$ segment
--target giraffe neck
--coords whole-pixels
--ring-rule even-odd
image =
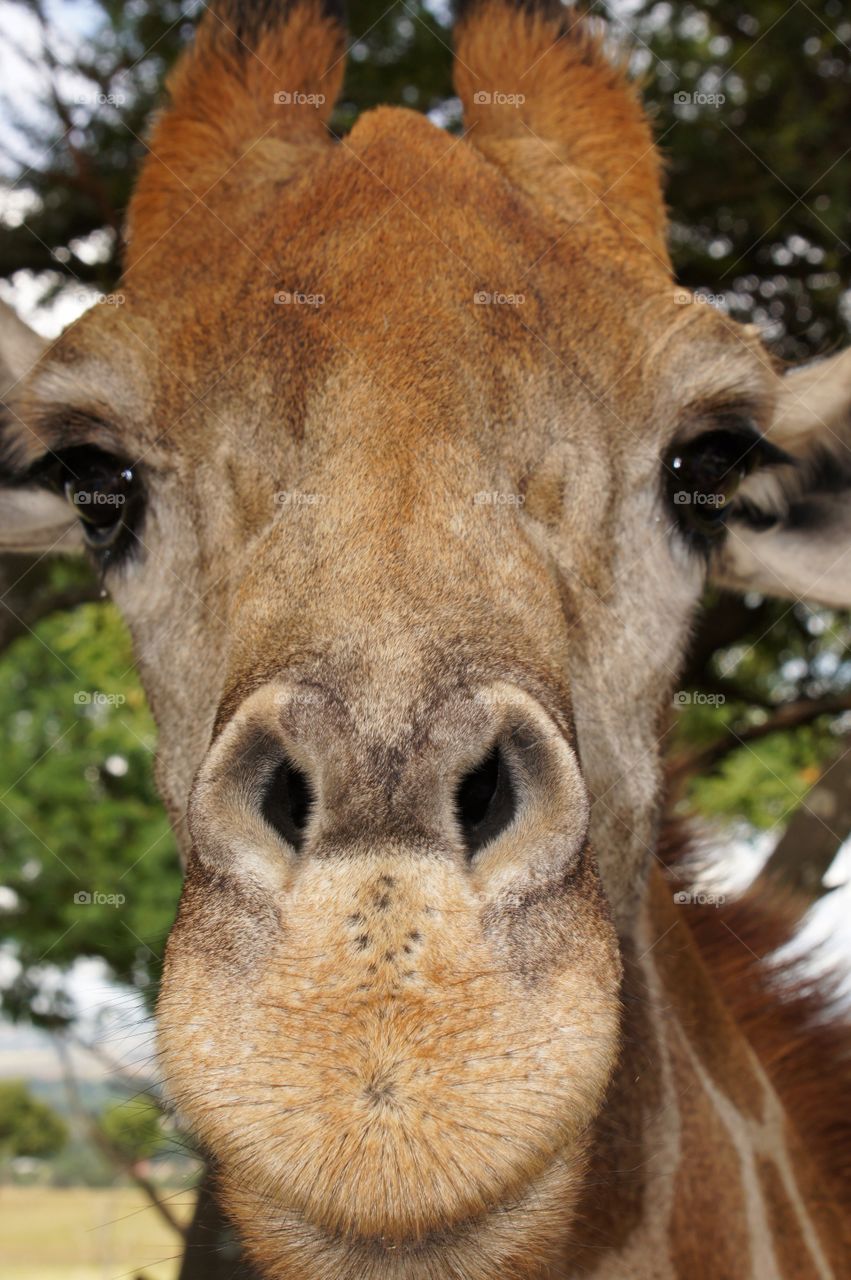
[[[661,874],[654,874],[627,955],[622,1059],[595,1135],[578,1227],[564,1276],[572,1277],[711,1280],[838,1280],[848,1272],[850,1232],[759,1060],[719,998],[689,930]]]

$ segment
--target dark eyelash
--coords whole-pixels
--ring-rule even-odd
[[[738,488],[755,470],[794,462],[788,455],[768,440],[749,422],[725,417],[717,420],[713,427],[684,441],[676,442],[665,455],[663,477],[667,500],[680,534],[690,549],[707,558],[714,541],[725,531],[727,521],[747,500],[736,498]]]

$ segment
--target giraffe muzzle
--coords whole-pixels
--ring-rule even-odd
[[[336,714],[311,713],[288,688],[255,693],[216,742],[196,784],[189,818],[195,846],[169,951],[159,1014],[160,1038],[173,1100],[219,1163],[235,1203],[247,1196],[246,1230],[266,1212],[349,1244],[412,1247],[504,1211],[541,1182],[581,1160],[584,1136],[611,1070],[617,1036],[619,974],[606,907],[587,837],[588,803],[574,751],[542,707],[520,689],[504,688],[479,698],[461,697],[415,732],[419,747],[407,755]]]

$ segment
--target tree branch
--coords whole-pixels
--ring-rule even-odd
[[[729,729],[709,745],[673,758],[668,769],[669,776],[676,784],[692,775],[706,772],[714,768],[729,755],[740,748],[776,733],[795,729],[810,723],[823,716],[835,716],[851,710],[851,693],[816,699],[804,699],[778,706],[775,713],[762,722]]]
[[[129,1175],[167,1224],[184,1242],[188,1236],[188,1230],[175,1217],[168,1203],[161,1199],[154,1184],[138,1172],[134,1162],[110,1142],[98,1123],[82,1102],[67,1043],[62,1035],[55,1033],[52,1038],[61,1062],[68,1098],[74,1112],[84,1125],[92,1141],[111,1163]]]
[[[791,890],[801,899],[802,910],[829,891],[824,888],[823,881],[839,850],[851,831],[851,752],[846,745],[841,755],[824,769],[820,779],[805,796],[800,806],[792,816],[782,836],[758,877],[758,883],[771,881]]]
[[[91,153],[73,143],[74,123],[70,110],[59,91],[58,72],[64,69],[56,57],[51,46],[49,24],[41,0],[33,0],[32,7],[38,19],[41,37],[42,54],[48,73],[52,103],[57,116],[65,130],[64,142],[65,148],[73,163],[77,175],[76,184],[92,201],[106,225],[111,226],[117,235],[121,235],[121,220],[118,212],[113,205],[106,188],[92,161]]]

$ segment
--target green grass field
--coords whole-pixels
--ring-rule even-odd
[[[102,1189],[86,1188],[57,1189],[34,1187],[1,1187],[0,1192],[0,1280],[138,1280],[175,1280],[180,1249],[177,1237],[138,1191],[133,1188]],[[192,1192],[172,1192],[170,1203],[176,1216],[186,1220],[192,1211]]]

